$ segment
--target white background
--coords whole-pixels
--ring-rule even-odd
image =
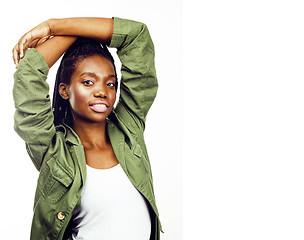
[[[177,114],[182,102],[176,104],[177,99],[181,102],[181,27],[181,1],[144,1],[140,0],[126,1],[121,0],[101,1],[92,0],[80,1],[72,1],[54,0],[52,1],[9,1],[1,7],[1,37],[2,55],[1,60],[2,84],[0,97],[1,111],[1,164],[0,173],[1,193],[0,204],[2,217],[0,219],[0,239],[29,239],[34,195],[38,173],[27,154],[25,149],[25,145],[13,129],[13,120],[14,108],[12,96],[13,74],[15,70],[11,55],[11,51],[14,45],[23,34],[43,21],[50,18],[77,17],[110,17],[115,16],[144,22],[148,27],[155,45],[157,74],[159,81],[159,90],[157,98],[148,115],[146,130],[146,142],[151,161],[154,180],[156,198],[165,234],[161,239],[182,239],[182,200],[181,189],[182,185],[181,176],[181,115]],[[58,64],[51,69],[48,81],[52,89]]]
[[[183,84],[185,93],[184,97],[192,106],[183,121],[184,128],[182,145],[183,149],[183,173],[184,239],[223,240],[304,240],[304,76],[304,1],[268,0],[236,0],[184,1],[183,11]]]
[[[210,240],[231,239],[235,240],[304,239],[304,195],[303,191],[304,175],[304,113],[303,109],[304,97],[304,18],[302,1],[284,0],[226,1],[222,0],[202,1],[184,0],[182,7],[179,1],[155,1],[84,1],[53,1],[42,6],[40,2],[8,2],[2,7],[1,30],[2,61],[1,66],[2,79],[1,96],[2,121],[1,128],[1,146],[2,156],[0,180],[1,184],[1,233],[4,239],[25,239],[29,230],[32,211],[32,202],[37,174],[26,155],[23,144],[12,130],[13,104],[11,94],[13,66],[10,58],[12,46],[25,30],[50,17],[89,16],[117,16],[140,20],[148,25],[156,47],[157,70],[160,83],[159,95],[148,117],[146,137],[154,173],[156,196],[165,233],[161,240],[197,239]],[[183,197],[181,202],[181,184],[183,188]]]

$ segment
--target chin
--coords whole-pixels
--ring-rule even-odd
[[[84,123],[85,122],[93,124],[94,123],[101,123],[105,122],[107,118],[110,114],[110,112],[107,112],[103,113],[91,113],[87,115],[83,115],[75,114],[74,112],[73,121],[75,122],[79,121]]]
[[[110,114],[99,114],[99,116],[96,116],[88,119],[90,122],[95,123],[100,123],[105,122],[107,118],[109,115]]]

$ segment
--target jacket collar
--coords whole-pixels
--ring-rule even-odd
[[[124,150],[125,137],[123,133],[110,121],[108,121],[107,125],[107,129],[113,149],[117,157],[122,165],[125,165]],[[56,126],[56,130],[61,132],[64,134],[66,141],[67,142],[73,145],[78,146],[82,146],[82,144],[80,138],[70,126],[64,123],[61,125]]]
[[[66,141],[73,145],[82,145],[81,141],[79,137],[70,126],[64,123],[61,125],[56,126],[56,130],[62,132],[64,134]]]

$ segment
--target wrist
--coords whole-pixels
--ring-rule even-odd
[[[63,34],[59,34],[59,31],[58,26],[60,26],[60,23],[61,19],[57,19],[53,18],[52,19],[48,19],[46,22],[47,26],[48,25],[50,32],[52,36],[62,35]]]

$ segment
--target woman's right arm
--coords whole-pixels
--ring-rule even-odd
[[[14,81],[13,95],[16,109],[14,117],[15,122],[14,127],[19,136],[25,141],[27,150],[36,168],[39,170],[41,166],[45,154],[56,132],[53,122],[53,115],[49,93],[49,86],[46,81],[49,69],[63,53],[76,39],[76,37],[66,37],[58,36],[50,39],[36,47],[36,49],[33,48],[26,51],[24,58],[20,60],[20,63],[18,68],[14,75]]]
[[[49,95],[49,86],[46,81],[49,70],[49,68],[44,58],[37,50],[33,48],[26,51],[24,58],[20,60],[19,66],[14,75],[14,80],[13,95],[16,108],[14,118],[15,122],[14,127],[19,136],[25,141],[28,152],[36,168],[40,170],[41,165],[45,154],[56,132],[53,122],[53,116],[50,98]]]
[[[68,36],[55,36],[42,44],[36,47],[36,49],[44,58],[50,69],[53,65],[61,56],[68,48],[77,38],[78,37]]]

